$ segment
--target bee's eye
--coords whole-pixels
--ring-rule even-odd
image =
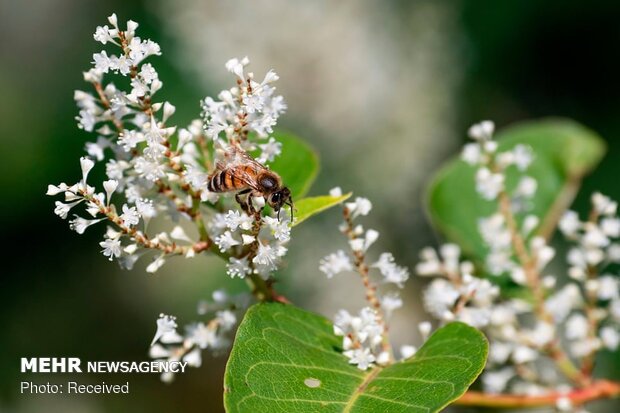
[[[276,183],[273,178],[269,177],[265,177],[260,180],[260,183],[264,188],[269,189],[273,189],[276,184]]]
[[[281,197],[280,193],[273,193],[271,199],[273,203],[277,203],[280,202]]]

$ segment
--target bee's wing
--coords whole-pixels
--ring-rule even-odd
[[[266,168],[250,156],[244,150],[237,146],[232,145],[222,149],[218,152],[218,158],[216,162],[216,171],[228,170],[238,180],[244,183],[245,186],[257,190],[260,188],[256,179],[256,173],[253,174],[246,172],[244,166],[251,166],[253,171],[259,171]]]
[[[236,165],[252,165],[257,171],[267,169],[264,165],[260,163],[253,158],[242,148],[236,145],[231,145],[227,150],[225,156],[229,157],[229,163]]]
[[[233,176],[238,180],[242,182],[246,186],[255,190],[260,191],[260,187],[257,180],[257,175],[248,173],[243,169],[243,163],[238,165],[230,168]]]

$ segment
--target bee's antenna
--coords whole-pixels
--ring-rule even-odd
[[[277,216],[279,222],[280,220],[280,215],[281,209],[280,207],[277,211]]]

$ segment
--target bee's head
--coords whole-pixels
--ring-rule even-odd
[[[290,190],[286,187],[282,187],[282,188],[278,190],[273,192],[268,196],[267,201],[268,205],[274,209],[278,213],[278,217],[281,209],[284,204],[291,206],[291,223],[293,219],[293,203]]]

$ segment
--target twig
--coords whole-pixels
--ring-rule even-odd
[[[382,328],[382,349],[389,354],[390,363],[393,361],[393,352],[389,341],[388,332],[388,325],[385,319],[385,315],[379,299],[376,294],[377,290],[376,286],[370,279],[368,266],[365,261],[365,255],[363,251],[353,251],[355,267],[362,280],[366,293],[366,299],[375,311],[377,318],[377,322]],[[343,231],[350,241],[357,238],[354,232],[354,224],[349,209],[345,206],[343,209],[343,214],[346,225],[346,229]]]
[[[588,402],[600,399],[615,398],[620,397],[620,383],[606,380],[598,380],[585,387],[575,389],[569,392],[554,392],[543,395],[532,396],[524,395],[496,394],[491,394],[474,391],[469,391],[455,402],[456,405],[503,408],[509,408],[555,406],[559,399],[566,398],[570,400],[574,406],[578,406]]]
[[[528,286],[532,291],[534,302],[534,314],[541,320],[548,323],[553,323],[553,316],[545,309],[545,293],[540,279],[540,275],[536,265],[536,261],[530,254],[526,246],[525,241],[519,232],[516,221],[512,212],[509,196],[504,189],[499,196],[499,206],[500,212],[505,219],[508,230],[510,231],[512,244],[517,257],[524,270]],[[585,376],[573,363],[557,339],[555,339],[548,344],[545,349],[548,354],[565,376],[576,384],[585,385],[590,382],[589,377]]]
[[[80,191],[80,195],[97,206],[101,214],[105,215],[108,220],[116,225],[120,231],[134,239],[138,244],[145,248],[159,250],[167,254],[178,255],[186,255],[192,248],[195,254],[206,250],[211,246],[210,240],[202,240],[189,246],[180,246],[173,242],[172,244],[163,244],[153,241],[145,234],[134,227],[130,227],[125,224],[123,220],[112,208],[105,205],[97,198]]]

